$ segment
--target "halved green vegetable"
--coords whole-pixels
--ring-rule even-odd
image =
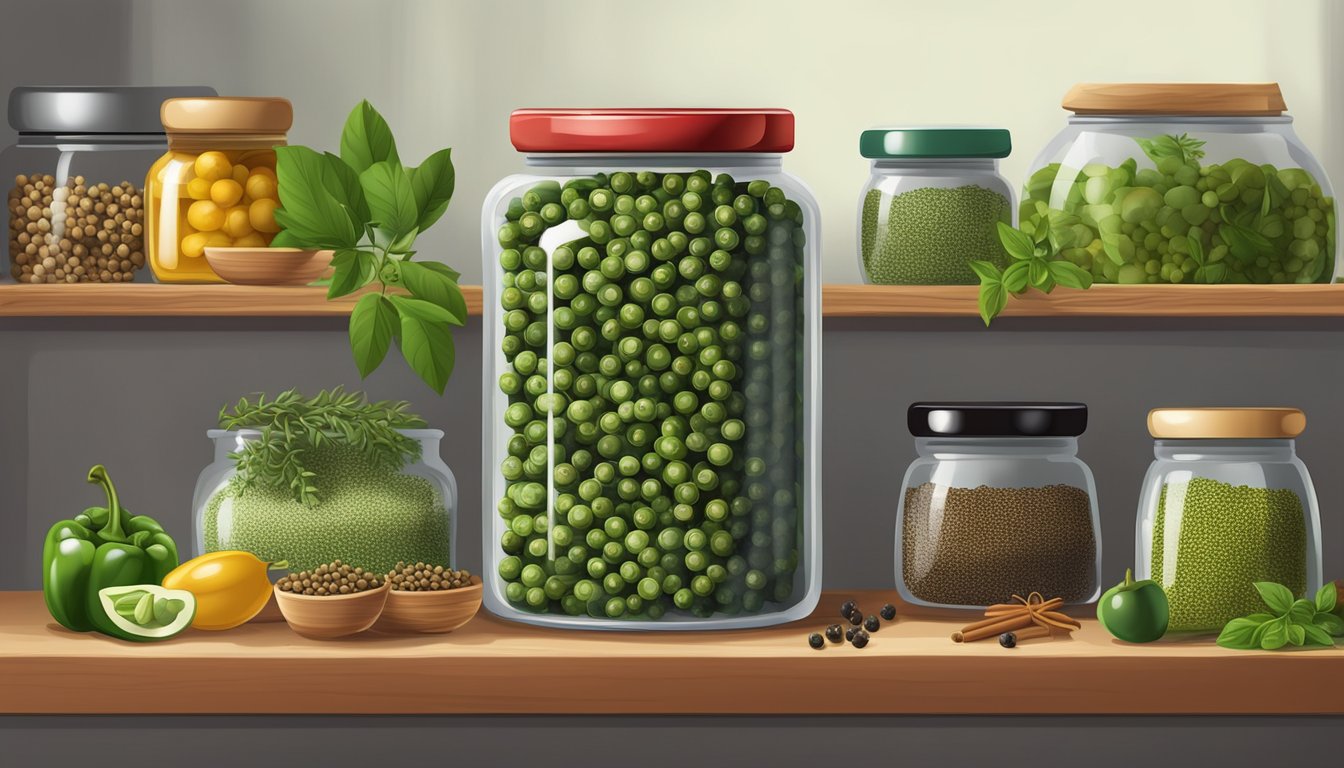
[[[191,592],[147,584],[106,588],[99,591],[99,602],[112,625],[112,630],[104,633],[120,639],[138,642],[148,642],[174,637],[190,626],[196,611],[196,600]]]

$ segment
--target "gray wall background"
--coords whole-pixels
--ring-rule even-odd
[[[495,179],[519,166],[502,127],[508,110],[526,104],[784,104],[799,114],[799,146],[787,166],[814,186],[828,218],[824,261],[828,280],[853,280],[851,210],[867,166],[852,150],[857,130],[881,122],[999,122],[1013,129],[1019,150],[1003,166],[1014,182],[1063,119],[1058,97],[1075,80],[1281,80],[1302,134],[1338,180],[1344,168],[1339,82],[1344,56],[1332,42],[1344,24],[1344,9],[1326,0],[1294,3],[1292,14],[1270,0],[1198,1],[1180,6],[1187,45],[1158,32],[1174,13],[1164,0],[1117,6],[1051,0],[1029,7],[981,0],[940,3],[711,3],[635,4],[510,2],[449,2],[76,0],[0,1],[0,92],[21,84],[210,84],[224,93],[288,95],[299,113],[291,141],[330,148],[338,124],[357,98],[375,97],[412,159],[444,144],[458,147],[458,201],[422,245],[473,278],[478,275],[477,202]],[[897,482],[913,452],[903,421],[904,407],[915,399],[1078,399],[1092,405],[1092,424],[1081,448],[1100,485],[1106,580],[1115,581],[1131,559],[1135,497],[1152,449],[1142,418],[1155,404],[1282,404],[1305,408],[1310,422],[1299,451],[1314,473],[1321,502],[1326,572],[1337,576],[1344,561],[1341,462],[1341,321],[999,321],[988,333],[968,319],[827,322],[823,453],[826,587],[890,587]],[[313,762],[451,756],[475,765],[624,763],[812,765],[835,756],[964,765],[1059,745],[1066,757],[1032,759],[1038,765],[1274,764],[1298,755],[1333,764],[1344,728],[1339,718],[688,718],[0,717],[0,742],[15,765],[167,762],[189,754],[194,765],[291,763],[298,750]],[[158,516],[182,540],[191,540],[190,490],[212,453],[204,434],[220,405],[248,392],[358,384],[337,320],[0,319],[0,590],[37,588],[39,542],[47,526],[96,500],[82,478],[93,462],[107,463],[133,509]],[[374,397],[408,398],[447,437],[442,452],[463,487],[459,558],[473,568],[480,562],[479,323],[459,334],[459,369],[444,398],[432,397],[396,362],[364,384]],[[737,44],[747,23],[756,29],[751,49],[771,75],[757,80],[715,76],[713,56],[646,61],[637,89],[623,66],[536,66],[537,57],[565,60],[583,34],[632,45],[702,36],[705,48]],[[1125,56],[1090,47],[1102,39],[1124,44]],[[1050,51],[1034,58],[1022,49],[1035,43]],[[0,146],[13,136],[0,124]]]

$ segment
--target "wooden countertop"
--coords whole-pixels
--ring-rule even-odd
[[[484,614],[450,635],[405,637],[367,633],[344,641],[306,641],[282,623],[256,623],[221,633],[191,631],[171,641],[140,645],[65,631],[49,618],[38,592],[0,592],[0,713],[322,713],[607,714],[1093,713],[1344,714],[1344,649],[1276,652],[1240,652],[1221,649],[1205,638],[1134,646],[1117,643],[1090,619],[1070,639],[1030,640],[1009,651],[991,640],[965,645],[951,643],[949,634],[971,618],[902,617],[873,635],[869,647],[829,646],[820,652],[807,646],[806,636],[832,622],[841,601],[852,597],[871,612],[895,596],[876,592],[827,594],[815,618],[783,627],[719,633],[626,632],[610,633],[550,630],[509,623]]]
[[[357,296],[327,302],[324,289],[312,287],[264,287],[219,285],[119,284],[36,285],[0,284],[0,317],[228,317],[347,316]],[[1009,299],[1004,317],[1344,317],[1344,284],[1296,286],[1200,285],[1129,286],[1100,284],[1087,291],[1058,289],[1048,296],[1035,292]],[[830,284],[823,286],[823,314],[828,317],[978,317],[976,286],[876,286]],[[472,316],[482,312],[481,286],[463,286],[463,292]]]

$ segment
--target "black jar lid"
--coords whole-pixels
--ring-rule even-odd
[[[1086,430],[1088,412],[1086,404],[1079,403],[1021,402],[918,402],[909,406],[907,418],[909,432],[916,437],[1077,437]]]

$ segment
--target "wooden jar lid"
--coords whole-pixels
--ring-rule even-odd
[[[1071,88],[1062,101],[1063,108],[1079,115],[1171,115],[1194,116],[1279,116],[1287,109],[1278,83],[1080,83]]]

